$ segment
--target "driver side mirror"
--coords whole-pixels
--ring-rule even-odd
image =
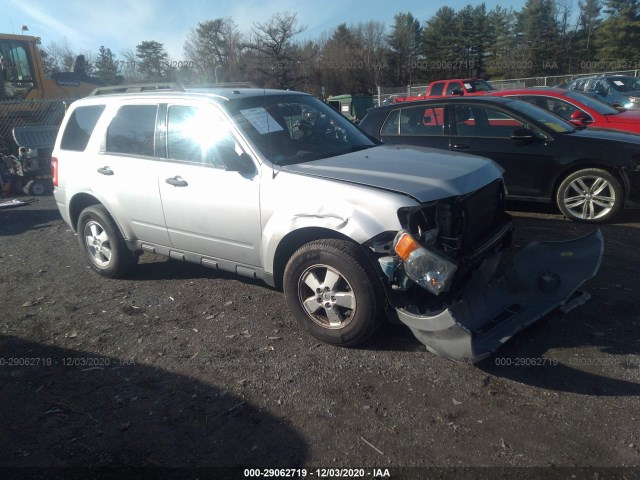
[[[459,88],[457,88],[453,90],[452,89],[451,94],[454,95],[459,96],[463,96],[464,94],[463,90]]]
[[[243,153],[239,155],[236,154],[232,156],[227,156],[226,161],[226,171],[236,171],[241,174],[251,174],[255,172],[255,165],[250,155]]]
[[[576,125],[579,126],[583,126],[584,124],[591,123],[591,121],[588,115],[584,112],[580,110],[576,110],[571,114],[570,119],[569,119],[571,123]]]
[[[511,140],[526,141],[531,141],[536,138],[533,131],[527,128],[518,128],[513,131],[511,135]]]

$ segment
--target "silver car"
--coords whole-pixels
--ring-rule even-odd
[[[142,253],[149,252],[259,279],[284,290],[291,312],[307,332],[329,344],[349,346],[364,342],[377,329],[385,317],[405,323],[431,351],[455,360],[476,362],[488,356],[506,340],[559,305],[568,309],[587,299],[576,289],[598,271],[604,243],[599,231],[575,241],[532,243],[517,255],[513,266],[498,272],[500,254],[510,243],[513,222],[505,211],[505,190],[499,166],[485,158],[407,146],[380,146],[334,110],[313,96],[296,92],[253,89],[204,90],[94,95],[73,103],[64,118],[53,153],[55,198],[63,218],[77,233],[84,257],[98,274],[113,278],[128,275]]]

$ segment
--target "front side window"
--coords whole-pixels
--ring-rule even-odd
[[[224,169],[231,160],[230,156],[239,156],[242,152],[228,128],[224,120],[216,114],[205,109],[192,106],[184,106],[174,105],[169,107],[167,122],[167,155],[169,159],[212,166]]]
[[[470,106],[464,105],[455,105],[454,112],[457,136],[487,137],[500,138],[510,138],[514,130],[526,126],[521,122],[503,111],[488,107],[477,105]]]
[[[81,151],[85,150],[97,122],[105,108],[105,105],[90,105],[76,108],[72,113],[68,121],[62,138],[60,147],[64,150]]]
[[[106,152],[146,156],[154,156],[154,136],[156,121],[157,109],[157,105],[126,105],[121,107],[109,126],[107,131],[106,146]]]

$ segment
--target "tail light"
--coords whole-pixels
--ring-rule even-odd
[[[51,157],[51,162],[50,160],[51,168],[51,173],[54,187],[58,187],[58,159],[55,157]]]

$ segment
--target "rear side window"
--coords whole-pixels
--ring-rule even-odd
[[[113,119],[107,130],[106,147],[106,152],[146,156],[154,156],[154,136],[156,121],[157,105],[127,105],[120,108],[117,114]]]
[[[61,142],[61,149],[65,150],[80,151],[84,151],[86,147],[97,122],[105,108],[105,105],[90,105],[92,106],[79,107],[74,110],[67,123]]]

